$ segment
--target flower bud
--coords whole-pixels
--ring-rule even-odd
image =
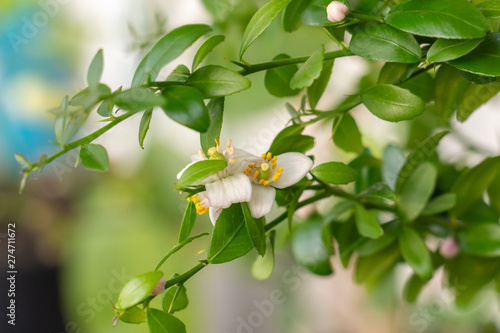
[[[456,240],[452,237],[448,237],[442,241],[440,248],[440,252],[441,256],[447,259],[451,259],[455,257],[459,252],[460,250],[459,245]]]
[[[165,289],[166,280],[165,277],[162,277],[158,282],[154,289],[153,290],[150,294],[150,296],[155,296],[159,295],[163,293]]]
[[[334,23],[343,21],[348,13],[349,9],[345,4],[340,1],[332,1],[327,7],[327,18],[330,22],[334,22]]]

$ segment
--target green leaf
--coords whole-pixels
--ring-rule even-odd
[[[406,282],[403,289],[403,296],[406,301],[410,303],[411,303],[415,302],[419,295],[422,288],[426,285],[427,281],[422,279],[417,275],[416,274],[412,274],[412,275]]]
[[[195,163],[188,167],[182,174],[177,184],[179,186],[186,186],[195,184],[201,181],[209,176],[214,174],[224,169],[227,165],[227,160],[203,160]]]
[[[314,176],[325,182],[333,184],[347,184],[354,181],[356,178],[356,171],[352,168],[344,163],[338,162],[328,162],[319,165],[313,168],[311,172]]]
[[[291,79],[290,84],[290,89],[300,89],[308,87],[312,85],[315,79],[319,77],[321,73],[323,65],[324,53],[324,46],[322,45],[319,49],[312,54],[309,58],[298,70]]]
[[[384,64],[384,65],[380,71],[378,79],[376,84],[397,84],[404,81],[408,79],[410,75],[414,73],[417,64],[399,63],[393,63],[389,62]]]
[[[249,88],[251,86],[251,82],[246,78],[237,72],[233,71],[221,66],[209,65],[200,68],[193,73],[186,82],[186,84],[195,88],[202,92],[204,98],[208,98],[219,97],[233,94]]]
[[[369,239],[365,241],[362,245],[355,249],[355,251],[360,257],[366,256],[370,256],[379,252],[391,245],[395,242],[397,234],[397,228],[391,227],[393,228],[388,228],[386,223],[384,226],[384,234],[380,237],[376,239]],[[387,224],[394,225],[393,223],[389,223]]]
[[[500,90],[500,81],[495,82],[490,84],[478,84],[470,83],[465,90],[462,95],[462,99],[458,107],[457,114],[457,120],[462,122],[468,119],[468,118],[475,110],[495,96]]]
[[[468,226],[458,232],[458,239],[461,251],[467,253],[484,257],[496,257],[500,256],[500,224],[496,221],[492,223],[483,223],[471,225]]]
[[[358,128],[355,119],[348,113],[346,113],[335,119],[333,126],[336,130],[333,136],[333,140],[336,146],[347,152],[351,152],[358,153],[363,150],[363,146],[361,138],[361,134]]]
[[[190,70],[185,65],[181,64],[180,64],[169,74],[166,80],[167,81],[181,82],[185,82],[188,78],[190,75]]]
[[[103,171],[107,171],[109,167],[108,155],[106,150],[103,146],[95,144],[89,144],[82,146],[80,152],[79,157],[83,166],[88,169],[92,170]]]
[[[210,147],[214,146],[216,139],[219,140],[222,127],[223,119],[224,105],[225,101],[224,97],[220,97],[211,100],[207,106],[208,112],[210,119],[210,125],[205,133],[200,133],[200,143],[203,150],[206,153]]]
[[[372,255],[368,256],[359,257],[356,263],[354,275],[354,278],[357,283],[362,283],[374,280],[378,278],[394,266],[400,256],[397,246],[389,246],[384,249]]]
[[[399,85],[401,88],[409,90],[413,94],[420,97],[425,102],[431,102],[434,98],[434,94],[435,90],[434,83],[435,85],[434,79],[429,73],[425,72],[417,75]]]
[[[265,76],[265,86],[269,93],[276,97],[280,97],[293,96],[298,94],[300,90],[295,90],[290,88],[290,82],[292,78],[297,71],[299,67],[295,64],[292,65],[279,67],[267,70]],[[280,54],[273,58],[273,60],[277,60],[290,59],[288,55],[284,54]]]
[[[89,87],[82,90],[75,94],[71,100],[69,104],[72,106],[80,106],[85,110],[89,111],[101,100],[107,95],[111,94],[111,89],[105,84],[100,83],[95,87]]]
[[[175,313],[176,311],[180,311],[186,308],[189,303],[185,286],[183,285],[180,286],[174,285],[165,290],[162,300],[162,307],[165,312],[171,313]],[[173,277],[178,276],[175,273]]]
[[[443,119],[448,119],[458,107],[462,99],[463,93],[470,83],[460,74],[460,71],[450,66],[442,64],[438,70],[435,79],[435,101],[437,110],[440,115],[442,115]]]
[[[147,79],[154,80],[157,78],[159,72],[163,67],[176,58],[186,49],[199,38],[213,29],[206,25],[197,24],[195,25],[187,25],[174,29],[157,42],[151,50],[144,58],[139,65],[134,75],[131,86],[135,87],[145,83]]]
[[[221,35],[214,35],[210,37],[209,37],[200,47],[195,55],[194,60],[193,58],[192,70],[194,71],[202,62],[205,58],[214,48],[225,40],[225,36]]]
[[[156,94],[148,88],[138,87],[127,90],[121,92],[114,96],[113,101],[120,108],[130,112],[136,112],[152,108],[156,106],[161,106],[165,105],[166,99],[160,95]]]
[[[242,210],[247,231],[250,236],[253,243],[259,255],[264,256],[266,249],[266,238],[264,226],[264,222],[263,218],[256,219],[252,217],[250,210],[246,202],[242,202],[241,205]]]
[[[480,85],[486,85],[495,82],[497,79],[497,77],[491,76],[480,75],[468,72],[462,71],[460,71],[460,74],[465,78],[472,83],[474,83]]]
[[[159,281],[164,275],[161,271],[155,271],[151,272],[145,273],[134,278],[125,284],[121,291],[117,302],[116,307],[121,310],[125,310],[138,304],[145,300],[150,294],[154,289]]]
[[[238,203],[222,211],[216,222],[208,254],[208,261],[212,264],[216,264],[231,261],[244,255],[250,251],[254,247],[252,240],[247,231],[241,205]]]
[[[476,8],[480,10],[483,15],[488,19],[496,19],[500,18],[500,1],[496,0],[491,0],[489,1],[484,1],[476,5]]]
[[[386,22],[398,29],[409,32],[413,34],[431,37],[454,39],[481,38],[485,36],[487,29],[487,23],[485,18],[478,9],[477,9],[466,0],[407,0],[392,9],[386,19]]]
[[[210,124],[210,118],[201,93],[197,89],[186,86],[173,86],[166,89],[162,94],[165,98],[166,102],[162,109],[170,118],[183,125],[199,132],[206,132]]]
[[[437,177],[437,170],[431,163],[424,163],[417,167],[405,183],[401,190],[400,195],[398,208],[402,216],[405,221],[412,221],[417,218],[425,207],[434,190]]]
[[[128,309],[121,314],[119,318],[121,321],[132,324],[140,324],[146,322],[146,315],[144,311],[138,307],[136,306],[135,306]]]
[[[317,104],[324,93],[329,81],[331,76],[334,63],[334,59],[330,60],[324,61],[322,70],[319,77],[314,81],[312,85],[307,88],[307,93],[309,104],[313,110],[315,109]]]
[[[433,269],[431,257],[425,243],[416,231],[410,228],[405,228],[400,231],[398,239],[402,256],[418,276],[424,280],[429,280],[433,274]]]
[[[448,131],[442,131],[430,137],[419,144],[408,156],[404,164],[401,169],[397,178],[396,188],[396,192],[399,193],[403,185],[412,174],[419,165],[433,154],[437,146],[442,138],[450,132]]]
[[[140,123],[138,136],[140,148],[144,149],[144,141],[149,128],[152,117],[153,110],[149,109],[144,112]]]
[[[427,58],[429,62],[443,62],[455,59],[465,55],[471,51],[475,48],[481,43],[482,39],[471,39],[467,40],[461,39],[439,39],[433,43],[431,47],[427,53]]]
[[[357,195],[358,198],[369,198],[380,199],[385,200],[396,201],[396,196],[394,192],[392,190],[387,184],[381,182],[377,183],[376,183],[368,188]]]
[[[68,96],[65,96],[58,110],[58,114],[56,118],[54,127],[55,135],[57,142],[62,145],[66,144],[66,143],[74,133],[68,133],[68,124],[70,120],[69,109],[69,101]]]
[[[374,24],[372,25],[365,25],[358,29],[354,30],[350,45],[350,50],[355,54],[364,58],[389,62],[408,63],[414,63],[419,61],[422,56],[422,52],[418,43],[412,35],[385,24]]]
[[[97,113],[101,116],[106,118],[111,116],[114,105],[112,102],[111,104],[109,100],[104,100],[100,105],[97,110]]]
[[[178,243],[182,242],[188,238],[195,224],[197,215],[196,212],[195,204],[193,201],[189,200],[188,204],[185,211],[181,224],[180,231],[179,229]]]
[[[103,53],[102,49],[100,49],[95,56],[89,68],[87,75],[87,80],[89,87],[94,87],[98,86],[100,80],[102,75],[103,67]]]
[[[251,19],[246,28],[243,37],[242,43],[240,49],[239,56],[241,60],[245,52],[252,43],[269,27],[274,20],[285,8],[289,4],[291,0],[272,0],[267,3],[257,11]]]
[[[327,19],[327,12],[326,8],[331,2],[331,0],[312,0],[312,1],[302,14],[301,19],[304,24],[312,26],[326,26],[339,25],[339,23],[335,23],[331,22]],[[349,7],[349,1],[341,1]]]
[[[445,193],[433,199],[427,204],[422,212],[422,215],[433,215],[445,212],[453,208],[456,204],[456,193]]]
[[[321,219],[311,219],[311,220],[297,225],[294,231],[293,231],[291,243],[293,256],[298,264],[311,272],[318,275],[329,275],[333,273],[332,267],[329,258],[330,257],[327,250],[324,245],[322,238],[323,226]]]
[[[408,90],[389,84],[385,84],[381,85],[376,85],[364,91],[361,95],[362,102],[372,114],[384,120],[394,122],[411,119],[423,113],[424,109],[424,102],[420,97],[413,94]]]
[[[393,144],[390,144],[385,147],[383,155],[382,178],[384,182],[388,184],[391,189],[395,191],[396,189],[396,185],[399,173],[402,168],[405,161],[405,157],[403,152],[401,148]]]
[[[495,178],[490,182],[490,184],[487,189],[487,192],[491,207],[492,206],[500,215],[500,172],[497,172],[497,174]]]
[[[172,315],[168,313],[154,308],[147,309],[147,320],[150,333],[186,333],[186,329],[184,324],[178,319]]]
[[[448,62],[451,65],[461,70],[477,74],[491,76],[500,76],[500,68],[499,64],[500,54],[500,33],[491,33],[474,50],[462,57]]]
[[[355,225],[354,218],[350,218],[349,215],[344,223],[338,223],[334,221],[330,223],[330,228],[331,232],[338,244],[339,257],[344,268],[348,267],[350,259],[352,256],[356,243],[360,242],[363,238],[358,234],[357,229]],[[349,208],[345,213],[350,214],[352,206],[352,202],[348,201],[341,204],[344,206],[351,204]]]
[[[252,274],[256,279],[260,280],[264,280],[270,277],[274,269],[275,256],[274,255],[274,234],[276,233],[272,232],[266,244],[267,251],[263,257],[259,255],[256,259],[252,265]]]
[[[288,32],[292,32],[297,29],[300,25],[301,21],[301,16],[304,11],[309,5],[312,0],[292,0],[286,8],[283,14],[283,29]]]
[[[274,155],[278,155],[282,154],[286,152],[299,152],[304,153],[310,149],[314,147],[314,138],[310,136],[304,135],[291,135],[274,141],[268,151]]]
[[[378,238],[383,235],[383,230],[376,218],[361,205],[356,203],[355,208],[355,220],[358,231],[361,235],[370,238],[374,239]]]

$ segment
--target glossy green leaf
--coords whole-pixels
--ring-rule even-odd
[[[417,218],[425,207],[434,190],[437,177],[437,170],[431,163],[423,163],[417,167],[405,183],[401,190],[400,195],[398,208],[402,216],[405,221],[412,221]]]
[[[424,72],[417,75],[399,85],[399,87],[409,90],[413,94],[420,97],[425,103],[432,101],[434,98],[435,89],[434,85],[435,85],[434,79],[428,72]]]
[[[363,150],[363,146],[361,138],[361,134],[353,117],[348,113],[346,113],[335,119],[333,126],[336,130],[333,136],[333,140],[336,146],[347,152],[351,152],[358,153]]]
[[[192,70],[194,71],[202,62],[205,58],[214,48],[225,40],[225,36],[221,35],[214,35],[210,37],[209,37],[200,47],[195,55],[194,60],[193,58]]]
[[[173,86],[166,89],[162,94],[165,98],[166,102],[162,109],[170,118],[183,125],[199,132],[206,132],[210,124],[210,118],[201,93],[197,89],[186,86]]]
[[[476,5],[476,8],[480,10],[483,15],[488,19],[496,19],[500,18],[500,1],[496,0],[490,0],[488,1],[484,1]]]
[[[220,97],[210,100],[207,106],[208,113],[210,118],[210,125],[205,133],[200,133],[200,143],[203,150],[206,153],[210,147],[213,147],[216,139],[219,140],[222,127],[224,109],[225,97]]]
[[[383,230],[376,218],[361,205],[356,203],[355,210],[355,220],[358,231],[362,236],[374,239],[378,238],[383,235]]]
[[[310,149],[314,147],[314,138],[310,136],[304,135],[291,135],[274,141],[268,151],[274,155],[278,155],[282,154],[286,152],[299,152],[304,153]]]
[[[186,333],[186,329],[184,324],[178,319],[172,315],[168,313],[154,308],[147,309],[147,320],[150,333]]]
[[[433,269],[431,257],[425,243],[416,231],[410,228],[405,228],[400,231],[398,239],[402,256],[418,276],[424,280],[429,280],[433,274]]]
[[[165,290],[163,295],[162,302],[162,307],[165,312],[172,313],[183,310],[187,307],[189,303],[185,286],[184,285],[178,286],[179,285],[174,285]],[[175,274],[170,278],[174,278],[178,276],[178,274]]]
[[[412,303],[416,301],[423,287],[426,285],[427,281],[422,279],[417,275],[416,274],[412,274],[412,275],[406,282],[403,289],[403,296],[406,301],[410,303]]]
[[[265,254],[263,257],[259,255],[253,263],[251,271],[254,277],[259,280],[264,280],[270,277],[274,269],[275,258],[274,251],[274,233],[271,233],[270,237],[266,242],[266,247],[267,249]]]
[[[465,78],[472,83],[474,83],[480,85],[484,85],[492,83],[496,81],[498,77],[481,75],[463,71],[460,71],[460,74]]]
[[[309,103],[312,109],[316,108],[317,104],[323,95],[327,86],[331,76],[334,63],[334,59],[323,62],[323,67],[321,71],[320,76],[314,81],[312,85],[307,88],[307,95]]]
[[[213,264],[223,263],[233,260],[242,256],[249,252],[254,246],[254,245],[245,225],[245,221],[242,210],[241,205],[238,203],[222,211],[216,222],[208,254],[208,261]]]
[[[390,144],[385,147],[383,154],[382,179],[387,184],[388,184],[391,189],[395,191],[396,189],[396,184],[400,171],[404,164],[406,159],[402,150],[400,147],[393,144]]]
[[[167,81],[181,82],[185,82],[189,77],[191,73],[188,67],[182,64],[180,64],[169,74],[166,80]]]
[[[385,200],[396,201],[396,196],[392,189],[386,184],[382,182],[380,182],[371,186],[357,195],[358,198],[367,198],[380,199]]]
[[[134,278],[125,284],[121,291],[117,302],[116,307],[121,310],[125,310],[136,305],[140,303],[146,299],[154,289],[159,281],[164,275],[161,271],[155,271],[151,272],[145,273]]]
[[[221,66],[209,65],[200,68],[193,73],[186,82],[186,84],[195,88],[202,92],[204,98],[208,98],[219,97],[233,94],[249,88],[251,86],[251,82],[246,78],[237,72],[233,71]]]
[[[227,160],[203,160],[195,163],[188,167],[182,174],[178,182],[178,186],[187,186],[196,184],[209,176],[214,174],[224,169],[227,165]]]
[[[481,38],[485,36],[487,29],[487,23],[485,18],[480,11],[466,0],[409,0],[401,3],[390,11],[386,19],[386,22],[398,29],[409,32],[413,34],[431,37],[454,39]]]
[[[197,216],[195,204],[193,201],[189,200],[188,204],[184,213],[179,232],[178,239],[178,243],[180,243],[187,239],[189,236],[194,227],[196,220]]]
[[[123,312],[120,316],[120,320],[127,323],[136,324],[140,324],[146,322],[146,315],[144,311],[138,307],[136,306],[135,306],[130,308]]]
[[[140,148],[144,149],[144,141],[148,131],[152,117],[153,110],[149,109],[144,112],[140,123],[138,136]]]
[[[292,0],[286,8],[283,14],[283,29],[288,32],[291,32],[295,30],[300,26],[301,20],[301,16],[305,9],[308,7],[312,0]]]
[[[156,107],[157,106],[163,106],[166,102],[165,98],[160,95],[155,94],[154,92],[149,89],[141,87],[139,87],[125,90],[117,94],[113,99],[114,104],[123,109],[130,112],[136,112]]]
[[[111,89],[105,84],[100,83],[95,87],[89,87],[82,90],[75,94],[71,100],[69,104],[72,106],[79,106],[86,110],[92,109],[99,101],[103,99],[103,97],[107,96],[111,94]]]
[[[107,151],[103,146],[95,144],[89,144],[82,146],[80,152],[79,157],[83,166],[88,169],[92,170],[101,171],[107,171],[109,167],[109,163]]]
[[[322,69],[323,65],[324,53],[324,46],[322,45],[319,49],[312,54],[309,58],[298,70],[291,79],[290,84],[290,89],[300,89],[308,87],[312,85],[314,81],[320,76]]]
[[[196,24],[182,26],[171,31],[156,43],[148,54],[143,59],[139,65],[134,75],[131,86],[135,87],[145,83],[147,79],[154,80],[157,78],[158,74],[163,67],[176,58],[187,48],[203,35],[213,30],[207,25]]]
[[[442,62],[452,60],[460,57],[465,55],[471,51],[475,48],[481,43],[481,39],[439,39],[433,43],[431,47],[427,53],[427,58],[429,62]]]
[[[103,67],[103,53],[102,49],[100,49],[95,56],[89,68],[87,75],[87,80],[89,87],[94,87],[98,85],[102,75]]]
[[[414,64],[404,63],[393,63],[389,62],[384,64],[384,65],[380,71],[378,79],[376,84],[397,84],[408,79],[411,74],[412,75],[418,64],[412,63]]]
[[[267,70],[265,76],[265,86],[269,93],[276,97],[280,97],[293,96],[298,94],[300,90],[295,90],[290,88],[290,81],[298,69],[298,65],[295,64],[287,66],[279,67]],[[281,60],[291,58],[285,54],[280,54],[273,58],[273,60]]]
[[[338,162],[328,162],[319,165],[313,168],[311,172],[314,176],[325,182],[333,184],[347,184],[354,181],[356,178],[356,171],[352,168],[344,163]]]
[[[486,257],[500,257],[500,225],[497,220],[492,223],[483,223],[470,225],[458,232],[458,239],[461,251],[471,254]]]
[[[333,273],[332,267],[330,261],[328,252],[324,245],[322,238],[323,224],[320,219],[313,219],[297,225],[292,235],[291,246],[292,244],[292,253],[297,263],[301,266],[313,273],[319,275],[329,275]]]
[[[389,62],[408,63],[414,63],[419,61],[422,55],[420,47],[418,43],[412,35],[384,24],[365,25],[358,29],[354,30],[350,45],[350,50],[355,54],[364,58]]]
[[[389,246],[382,250],[372,255],[368,256],[359,257],[356,263],[354,275],[354,278],[357,283],[362,283],[374,280],[380,277],[384,273],[393,267],[399,258],[400,254],[398,249],[396,245],[392,246]]]
[[[433,215],[445,212],[453,208],[456,204],[456,193],[444,193],[428,202],[423,211],[422,210],[422,215]]]
[[[312,26],[326,26],[337,25],[340,23],[336,23],[330,22],[327,18],[327,12],[326,8],[331,2],[331,0],[312,0],[307,8],[302,12],[301,19],[304,24]],[[349,7],[349,1],[341,1],[345,4]]]
[[[464,56],[449,62],[449,64],[461,70],[477,74],[491,76],[500,76],[500,67],[499,63],[500,55],[500,33],[491,33],[474,50]]]
[[[266,238],[264,226],[264,219],[260,218],[256,219],[252,217],[250,210],[247,202],[242,202],[241,207],[243,214],[246,228],[257,251],[259,255],[264,256],[266,249]]]
[[[420,97],[413,94],[408,90],[392,85],[386,84],[381,85],[376,85],[364,91],[361,95],[362,102],[368,109],[372,113],[376,116],[384,120],[395,122],[411,119],[421,114],[424,110],[424,102]]]
[[[291,0],[271,0],[258,10],[251,19],[246,28],[243,37],[242,43],[240,49],[239,56],[241,60],[245,52],[252,43],[269,27],[274,20],[285,8],[289,4]]]
[[[500,81],[498,81],[488,84],[478,84],[470,83],[467,87],[463,92],[461,101],[458,107],[457,114],[457,120],[462,122],[468,119],[468,118],[475,110],[495,96],[500,90]]]
[[[442,64],[439,68],[436,74],[435,81],[435,102],[438,113],[442,115],[443,119],[448,119],[458,107],[462,99],[463,93],[470,83],[460,74],[460,71],[450,66]]]

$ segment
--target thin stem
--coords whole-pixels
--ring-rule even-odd
[[[189,238],[179,243],[172,248],[160,261],[156,266],[153,271],[157,271],[170,256],[174,254],[181,249],[186,245],[192,241],[203,236],[208,235],[208,233],[204,233],[197,235]]]
[[[368,21],[373,21],[381,23],[384,23],[384,20],[381,18],[376,16],[364,14],[356,12],[350,12],[347,16],[355,18],[361,21],[370,22]]]
[[[184,283],[190,278],[202,269],[208,265],[208,261],[202,261],[197,265],[188,271],[178,276],[167,281],[165,285],[165,289],[166,289],[174,285]]]

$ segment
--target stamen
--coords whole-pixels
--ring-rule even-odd
[[[253,175],[253,178],[254,180],[258,177],[259,173],[259,172],[257,169]]]
[[[250,176],[250,175],[252,171],[250,168],[248,168],[243,172],[246,176]]]
[[[216,147],[213,147],[209,148],[207,152],[209,156],[211,156],[217,152],[217,148]]]
[[[283,172],[283,168],[279,168],[278,167],[277,172],[281,172],[279,173]]]
[[[263,182],[264,187],[265,186],[266,186],[270,184],[270,182],[266,180]]]
[[[264,159],[266,159],[266,154],[262,154],[261,157]]]
[[[278,156],[275,156],[271,159],[271,163],[276,163],[277,157]]]
[[[259,182],[259,184],[263,184],[263,183],[265,180],[264,179],[260,179]]]
[[[232,163],[235,163],[235,160],[231,158],[231,159],[228,160]]]
[[[262,163],[260,167],[262,170],[262,171],[266,172],[265,171],[269,170],[269,164],[265,163]]]
[[[202,149],[199,150],[199,155],[204,158],[206,157],[206,156]]]
[[[272,155],[269,151],[266,156],[267,161],[268,160],[271,160],[272,156]]]

